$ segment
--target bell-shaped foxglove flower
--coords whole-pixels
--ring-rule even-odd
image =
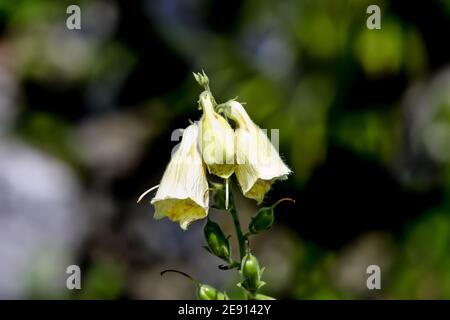
[[[266,194],[275,180],[282,180],[287,178],[291,171],[283,161],[278,152],[268,138],[265,132],[261,129],[252,121],[242,105],[238,101],[232,100],[220,106],[227,117],[235,121],[236,125],[235,135],[236,153],[236,160],[235,173],[244,195],[245,196],[256,200],[258,204],[262,202]]]
[[[209,200],[208,189],[208,185],[202,160],[198,147],[198,134],[199,130],[197,124],[192,124],[185,129],[183,133],[182,140],[179,147],[173,155],[165,171],[156,194],[151,202],[155,208],[155,213],[154,217],[157,219],[167,217],[171,220],[179,223],[181,228],[186,230],[190,223],[196,220],[201,219],[206,217],[208,213],[208,204]]]
[[[234,131],[226,120],[214,110],[213,98],[210,92],[207,90],[201,93],[199,100],[200,107],[203,109],[203,115],[200,121],[200,133],[201,139],[200,143],[203,159],[210,173],[225,179],[230,177],[234,171]]]

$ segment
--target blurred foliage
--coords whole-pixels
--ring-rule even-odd
[[[89,269],[88,274],[84,276],[84,281],[82,289],[77,297],[80,299],[106,299],[108,300],[120,298],[125,288],[125,272],[124,268],[119,261],[115,261],[110,259],[99,258]]]
[[[448,250],[450,243],[450,218],[446,209],[442,208],[437,208],[426,214],[409,226],[403,241],[401,251],[401,255],[398,259],[397,264],[393,272],[391,293],[392,297],[396,297],[402,299],[438,299],[444,297],[449,297],[450,293],[449,289],[450,271]]]
[[[61,159],[76,168],[80,165],[80,160],[74,146],[71,135],[71,128],[69,123],[50,114],[41,112],[36,112],[25,115],[23,119],[17,124],[17,135],[21,137],[26,141],[35,146]]]

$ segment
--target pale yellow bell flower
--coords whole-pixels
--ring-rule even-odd
[[[200,121],[200,134],[201,138],[200,145],[200,149],[202,153],[203,159],[210,173],[225,179],[230,177],[234,171],[234,161],[235,157],[234,150],[234,131],[226,120],[214,110],[213,98],[209,90],[207,90],[201,93],[199,100],[200,107],[203,109],[203,115]]]
[[[262,202],[266,193],[270,190],[272,183],[276,180],[284,180],[292,172],[283,161],[278,152],[268,138],[265,132],[261,129],[252,121],[242,105],[239,102],[232,100],[221,106],[227,117],[235,121],[236,125],[235,135],[236,151],[236,160],[235,173],[243,193],[247,197],[256,200],[258,204]]]
[[[198,139],[199,129],[197,124],[192,124],[185,129],[183,133],[182,140],[179,147],[173,155],[166,169],[162,178],[157,192],[155,196],[151,201],[155,208],[154,218],[157,219],[167,217],[171,220],[179,223],[181,228],[186,230],[190,223],[196,220],[201,219],[206,217],[208,213],[209,196],[207,191],[208,185],[201,155],[198,148]]]

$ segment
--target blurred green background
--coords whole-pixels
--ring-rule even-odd
[[[235,272],[218,270],[219,261],[202,249],[202,221],[194,223],[186,233],[169,220],[153,221],[153,209],[148,202],[136,205],[136,199],[145,190],[158,183],[176,141],[171,141],[172,132],[201,117],[196,105],[200,90],[191,73],[205,69],[217,101],[223,101],[238,96],[255,122],[265,129],[280,129],[280,151],[294,172],[288,181],[276,184],[266,199],[266,204],[287,196],[297,199],[296,205],[281,204],[276,211],[276,225],[270,232],[253,240],[254,251],[265,267],[266,293],[282,299],[450,299],[450,49],[447,38],[450,27],[450,0],[434,0],[425,2],[333,0],[303,1],[234,0],[100,1],[0,0],[0,298],[125,299],[169,299],[194,298],[194,288],[188,281],[176,275],[159,276],[161,270],[176,267],[239,298]],[[82,271],[82,290],[66,290],[66,266],[78,264]],[[66,29],[66,7],[72,3],[81,7],[81,30]],[[366,289],[366,267],[373,264],[381,266],[381,290]],[[381,30],[368,30],[366,8],[373,3],[381,7]],[[257,209],[252,200],[237,198],[241,219],[247,222]],[[234,239],[231,218],[217,210],[209,213]]]

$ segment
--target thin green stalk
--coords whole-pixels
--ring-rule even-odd
[[[232,195],[228,198],[230,198],[230,203],[229,210],[232,216],[236,232],[238,243],[240,255],[240,260],[241,262],[246,253],[246,246],[245,242],[246,242],[245,237],[243,234],[240,223],[233,196]],[[230,194],[231,192],[230,188],[229,190]]]

